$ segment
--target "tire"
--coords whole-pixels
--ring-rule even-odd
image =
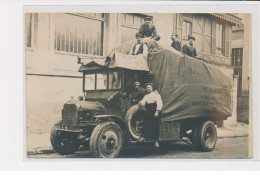
[[[56,129],[55,125],[54,125],[51,131],[50,138],[53,149],[58,153],[62,155],[66,155],[75,153],[78,149],[80,145],[76,138],[77,134],[75,133],[68,132],[62,131]],[[57,123],[57,124],[61,123],[61,121]]]
[[[217,139],[217,131],[215,126],[213,122],[211,121],[204,121],[196,127],[194,133],[193,138],[194,136],[194,142],[193,142],[195,146],[196,147],[205,152],[213,151],[216,145]]]
[[[98,124],[93,131],[90,140],[90,151],[93,157],[100,158],[113,158],[118,157],[123,149],[124,143],[124,135],[122,130],[119,125],[114,122],[104,122],[99,124]]]
[[[125,116],[125,118],[124,120],[127,126],[129,132],[132,138],[136,139],[137,140],[141,138],[141,126],[139,127],[140,123],[141,125],[144,120],[145,116],[145,110],[144,108],[140,108],[139,105],[133,105],[133,106],[129,108]]]

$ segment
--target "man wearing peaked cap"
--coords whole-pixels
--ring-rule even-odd
[[[197,55],[196,50],[197,49],[193,46],[194,40],[195,42],[195,37],[194,37],[190,35],[188,35],[188,38],[189,44],[184,44],[182,49],[184,54],[188,55],[188,56],[196,58]]]
[[[139,32],[143,34],[144,36],[144,38],[150,38],[155,40],[158,41],[160,40],[160,36],[158,35],[157,34],[155,26],[151,24],[152,18],[153,17],[147,16],[145,18],[144,17],[145,23],[141,25]]]

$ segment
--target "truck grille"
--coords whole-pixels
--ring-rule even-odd
[[[65,104],[63,109],[62,112],[62,116],[63,124],[68,125],[76,125],[78,124],[77,113],[76,105],[74,104]]]

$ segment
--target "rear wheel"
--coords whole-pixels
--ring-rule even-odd
[[[76,138],[77,136],[77,134],[69,132],[61,131],[56,129],[55,125],[54,125],[51,131],[51,133],[50,138],[53,149],[57,152],[62,155],[66,155],[75,153],[78,149],[80,145],[80,144]]]
[[[211,121],[204,121],[194,129],[193,136],[193,144],[200,149],[206,152],[213,151],[216,145],[217,139],[217,131],[215,126],[213,122]]]
[[[124,141],[124,137],[123,132],[119,125],[113,122],[104,122],[97,125],[92,133],[90,141],[90,151],[94,157],[105,158],[114,158],[118,156],[122,150],[123,148]]]

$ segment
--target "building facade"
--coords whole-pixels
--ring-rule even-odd
[[[242,20],[243,23],[241,25],[237,25],[232,27],[232,53],[231,57],[232,61],[232,65],[234,68],[234,74],[237,75],[238,79],[237,105],[238,121],[249,123],[249,97],[251,74],[251,47],[252,49],[251,42],[251,27],[250,29],[251,23],[251,19],[250,14],[237,14]]]
[[[63,104],[70,99],[71,95],[75,97],[82,95],[82,75],[78,72],[77,56],[82,56],[92,58],[99,58],[107,55],[109,51],[123,42],[129,40],[134,39],[136,33],[143,22],[145,16],[153,16],[153,24],[157,27],[157,32],[161,37],[160,42],[166,45],[171,45],[171,39],[170,37],[172,32],[178,33],[182,44],[187,43],[187,36],[191,34],[196,38],[195,45],[199,57],[221,69],[229,76],[233,83],[233,103],[236,103],[236,78],[234,79],[234,70],[232,66],[231,53],[231,41],[232,27],[240,22],[240,18],[230,14],[135,14],[113,13],[108,14],[88,13],[27,13],[25,16],[25,48],[26,70],[26,103],[27,127],[28,133],[49,133],[52,126],[55,122],[61,119],[61,112]],[[233,115],[231,120],[236,121],[236,106],[234,106]]]

